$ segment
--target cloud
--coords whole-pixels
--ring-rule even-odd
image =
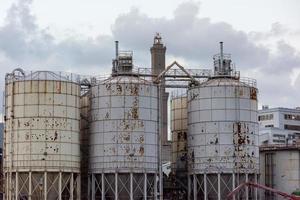
[[[212,68],[212,56],[219,51],[218,42],[223,41],[225,45],[225,53],[231,53],[237,69],[241,71],[242,76],[246,75],[257,79],[260,91],[260,103],[275,106],[291,107],[297,105],[300,95],[296,94],[295,89],[291,82],[291,74],[293,70],[300,68],[300,53],[288,43],[284,37],[290,30],[282,24],[274,23],[269,31],[265,33],[247,33],[236,29],[230,24],[223,22],[213,22],[208,18],[198,18],[200,10],[199,3],[188,1],[178,6],[171,18],[154,18],[142,13],[138,8],[132,8],[129,12],[120,14],[112,25],[112,35],[100,35],[95,38],[91,38],[75,36],[59,41],[45,29],[41,29],[37,24],[35,16],[31,14],[30,7],[33,0],[20,0],[7,11],[6,23],[0,29],[0,65],[2,70],[0,85],[3,85],[4,75],[3,71],[11,71],[14,66],[29,66],[25,69],[44,69],[65,71],[69,70],[83,74],[100,74],[111,70],[111,59],[114,55],[113,40],[120,40],[121,49],[129,49],[134,50],[134,56],[135,64],[144,67],[150,67],[150,46],[152,45],[154,32],[160,32],[167,47],[167,60],[178,59],[185,61],[187,67],[192,68],[196,65],[205,68]],[[277,38],[271,46],[260,41],[267,41],[269,37]],[[295,81],[295,85],[300,83],[299,78]]]
[[[71,38],[58,42],[53,35],[49,34],[46,29],[42,29],[37,25],[35,16],[31,14],[30,9],[33,0],[20,0],[15,4],[13,4],[7,13],[6,20],[6,24],[0,28],[0,53],[13,63],[17,65],[35,66],[44,66],[44,68],[54,69],[54,66],[61,66],[72,67],[75,71],[80,68],[85,67],[93,67],[100,66],[100,68],[107,64],[111,64],[111,59],[113,43],[111,36],[106,36],[100,35],[96,38]]]
[[[280,37],[289,31],[284,25],[277,23],[272,24],[270,32],[266,33],[256,33],[256,39],[252,34],[237,30],[228,23],[220,22],[215,23],[211,22],[209,18],[198,18],[199,4],[194,2],[187,2],[180,5],[174,12],[174,17],[169,19],[161,18],[152,18],[142,13],[137,9],[133,9],[127,13],[118,17],[112,27],[113,36],[125,43],[125,45],[146,53],[152,41],[152,35],[157,31],[162,33],[163,39],[167,46],[167,55],[171,57],[184,59],[191,66],[199,63],[206,68],[211,68],[212,64],[212,55],[218,52],[218,42],[223,41],[225,45],[225,51],[232,54],[232,57],[237,66],[237,69],[242,71],[242,75],[246,74],[258,79],[261,93],[261,103],[276,106],[294,106],[298,104],[298,100],[294,98],[290,98],[290,91],[294,91],[291,82],[290,76],[293,70],[300,68],[300,57],[299,52]],[[281,39],[274,42],[275,52],[272,46],[262,44],[256,41],[257,38],[263,39],[271,36],[278,37]],[[300,95],[293,95],[299,99]]]

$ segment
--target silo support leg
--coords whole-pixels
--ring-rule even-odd
[[[133,175],[134,174],[130,173],[130,200],[133,200]]]
[[[44,200],[47,200],[47,189],[48,191],[47,186],[47,172],[44,172]]]
[[[191,182],[190,175],[188,175],[188,199],[190,199],[191,195]]]
[[[247,185],[245,189],[246,189],[246,200],[250,199],[249,198],[249,189]],[[246,173],[246,182],[248,182],[248,173]]]
[[[207,200],[207,174],[204,174],[204,200]]]
[[[257,200],[258,198],[258,190],[255,186],[254,192],[255,192],[254,196],[255,195],[254,199]],[[258,184],[258,177],[257,176],[259,175],[255,174],[254,173],[255,179],[255,183]]]
[[[70,200],[73,200],[75,198],[73,197],[74,191],[74,174],[73,173],[69,174],[71,175],[70,180]]]
[[[101,188],[102,200],[105,200],[105,180],[104,173],[102,173],[101,176]]]
[[[147,200],[147,175],[148,174],[144,173],[144,200]]]
[[[59,172],[59,196],[58,200],[62,200],[62,174],[63,173]]]
[[[232,176],[232,192],[235,188],[235,173],[233,173]],[[235,195],[233,195],[233,200],[235,200]]]
[[[221,185],[220,180],[221,182],[220,178],[220,174],[218,173],[217,177],[218,185],[218,200],[221,200]]]
[[[196,178],[196,174],[193,174],[193,192],[194,200],[197,200],[197,184],[198,186]]]
[[[155,198],[153,199],[157,200],[157,195],[158,197],[157,190],[157,174],[154,174],[154,194]]]
[[[31,200],[32,196],[32,172],[29,172],[29,182],[28,180],[29,184],[29,189],[28,200]]]
[[[115,173],[115,200],[118,200],[118,173]]]
[[[77,176],[77,182],[76,180],[77,184],[76,186],[77,186],[76,190],[77,200],[80,200],[81,198],[81,176],[79,173]]]
[[[91,187],[92,194],[92,198],[90,199],[95,200],[95,178],[94,174],[91,174],[92,178],[92,182],[91,185],[92,189]]]
[[[18,200],[18,198],[19,194],[18,196],[19,190],[18,192],[19,188],[19,174],[17,171],[15,174],[15,182],[16,180],[15,185],[15,200]]]

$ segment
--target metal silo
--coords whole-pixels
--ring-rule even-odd
[[[79,199],[80,191],[80,171],[79,128],[79,106],[80,86],[76,75],[68,74],[64,74],[45,71],[38,71],[29,73],[25,73],[20,69],[16,69],[10,74],[6,74],[5,97],[5,136],[4,171],[6,179],[6,199],[30,199],[35,200],[46,199]]]
[[[177,96],[173,96],[171,99],[171,122],[172,144],[172,171],[177,174],[182,175],[182,174],[187,172],[187,128],[188,130],[187,123],[187,96],[185,95],[179,95]]]
[[[255,80],[249,79],[240,79],[239,74],[232,72],[230,56],[225,54],[221,50],[221,54],[215,56],[215,74],[205,82],[197,86],[190,87],[188,90],[188,144],[189,164],[188,168],[189,178],[190,197],[194,199],[226,199],[226,195],[241,183],[249,181],[256,182],[259,171],[258,127],[257,118],[257,90]],[[240,192],[236,197],[239,199],[253,199],[257,197],[257,191],[246,188],[244,192]]]
[[[104,81],[92,85],[91,90],[91,121],[90,130],[91,134],[90,143],[90,165],[89,169],[90,177],[90,185],[91,199],[113,199],[117,200],[140,199],[154,199],[156,195],[156,178],[158,171],[158,87],[153,83],[138,77],[138,75],[131,72],[132,62],[131,54],[123,53],[117,55],[118,60],[114,61],[119,63],[114,68],[113,76]]]

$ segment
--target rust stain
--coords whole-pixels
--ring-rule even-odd
[[[143,156],[144,154],[144,147],[142,145],[139,150],[140,155]]]
[[[257,100],[257,92],[256,88],[252,87],[250,89],[250,99],[255,100]]]

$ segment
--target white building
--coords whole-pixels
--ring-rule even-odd
[[[285,108],[277,107],[279,108],[268,108],[268,106],[263,106],[263,109],[258,111],[258,119],[260,127],[259,128],[259,142],[262,146],[262,144],[279,144],[294,143],[300,140],[300,108],[293,109]]]

